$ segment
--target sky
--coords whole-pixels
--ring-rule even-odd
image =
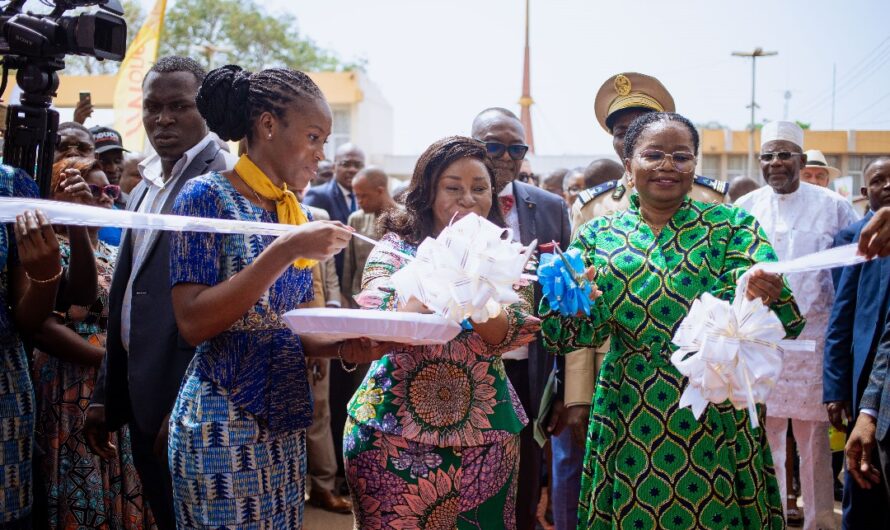
[[[811,123],[813,129],[831,129],[832,106],[832,68],[836,66],[835,129],[890,129],[890,0],[646,0],[605,2],[594,0],[531,0],[531,72],[532,116],[537,155],[611,153],[611,139],[597,124],[593,110],[595,93],[606,79],[625,70],[656,75],[674,96],[678,111],[697,123],[715,122],[739,130],[750,122],[751,60],[730,56],[733,51],[752,51],[756,46],[779,55],[757,60],[757,119],[784,119],[788,91],[788,119]],[[288,12],[297,18],[299,32],[345,60],[366,59],[368,75],[393,107],[395,154],[418,154],[436,139],[453,134],[468,134],[475,113],[489,106],[503,106],[518,111],[521,92],[524,29],[524,0],[267,0],[260,2],[269,13]],[[147,11],[154,0],[141,0]]]

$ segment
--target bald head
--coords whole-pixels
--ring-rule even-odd
[[[734,178],[729,182],[728,193],[731,202],[733,203],[741,197],[755,190],[760,188],[760,184],[752,178],[745,176],[739,176]]]
[[[389,193],[389,177],[382,169],[374,167],[369,167],[360,171],[353,180],[352,185],[352,189],[359,207],[367,213],[371,213],[378,214],[387,209],[391,208],[395,204]]]
[[[490,121],[500,121],[507,120],[515,122],[521,128],[522,126],[520,120],[514,113],[507,109],[499,107],[492,107],[482,111],[474,118],[471,129],[471,134],[473,138],[481,140],[482,129],[490,125]]]
[[[352,181],[356,174],[364,168],[365,164],[365,153],[358,147],[351,143],[347,143],[340,146],[335,152],[334,163],[335,168],[334,177],[339,185],[348,190],[352,190]]]
[[[624,167],[613,159],[603,159],[595,160],[584,169],[584,183],[585,189],[592,187],[614,180],[620,179],[624,173]]]
[[[495,107],[484,110],[477,115],[472,124],[471,133],[474,139],[490,144],[499,144],[505,147],[499,156],[491,156],[491,150],[489,153],[495,170],[496,184],[498,193],[519,175],[526,148],[518,150],[514,149],[512,157],[509,147],[514,145],[525,146],[525,132],[521,123],[514,113],[504,108]]]

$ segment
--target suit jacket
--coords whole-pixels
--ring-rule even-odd
[[[858,411],[857,405],[867,381],[875,353],[875,349],[888,313],[888,304],[890,300],[890,258],[883,258],[844,268],[837,284],[835,300],[830,316],[825,342],[823,365],[823,401],[852,401],[854,411]],[[849,227],[853,234],[852,241],[858,241],[861,230],[872,216],[870,214]],[[846,243],[844,230],[836,238],[835,243]]]
[[[327,211],[330,216],[331,220],[339,221],[346,225],[351,212],[344,196],[335,178],[321,186],[309,189],[304,198],[303,203],[307,205],[319,208]],[[338,278],[343,286],[343,252],[339,252],[335,257],[335,264]]]
[[[172,307],[169,261],[169,231],[154,231],[148,244],[145,259],[134,280],[132,290],[129,352],[124,349],[121,337],[121,316],[124,294],[133,269],[133,244],[131,231],[124,233],[109,295],[109,317],[106,351],[91,402],[105,405],[108,428],[113,431],[132,421],[144,433],[157,433],[166,415],[172,410],[183,375],[194,354],[194,349],[179,334]],[[170,213],[179,190],[190,179],[207,173],[227,169],[224,153],[215,142],[211,142],[189,164],[175,183],[162,208],[162,213]],[[149,190],[145,182],[140,182],[131,193],[129,209],[137,210]]]
[[[854,241],[858,241],[859,237],[859,233],[864,225],[864,223],[856,222],[843,229],[834,236],[833,247],[837,247],[852,243]],[[845,268],[831,268],[832,280],[836,293],[838,289],[841,276]],[[869,211],[866,215],[864,220],[870,219],[874,212]]]
[[[567,205],[562,198],[534,186],[517,181],[513,181],[515,204],[520,226],[520,239],[523,245],[527,245],[537,238],[539,244],[557,241],[562,249],[566,249],[571,241],[571,226],[569,221]],[[528,345],[529,353],[529,385],[531,402],[535,410],[527,411],[530,418],[536,418],[546,382],[554,366],[554,357],[546,352],[539,333],[537,339]],[[542,293],[539,283],[534,284],[534,308],[539,307]]]
[[[886,438],[890,427],[890,379],[887,374],[890,370],[890,319],[883,326],[883,333],[878,346],[874,361],[874,365],[860,403],[860,408],[870,408],[878,411],[876,439],[882,441]]]
[[[333,259],[328,259],[313,268],[313,282],[316,301],[321,302],[320,305],[311,305],[311,307],[326,307],[330,302],[340,307],[341,301],[340,285],[337,277]],[[326,211],[311,206],[303,205],[312,214],[312,220],[331,220]]]
[[[364,268],[368,258],[375,246],[365,241],[352,237],[344,251],[344,263],[343,280],[341,287],[343,298],[355,307],[353,296],[361,292],[361,284]],[[353,228],[359,233],[375,239],[380,237],[376,230],[377,214],[367,213],[362,210],[358,210],[349,216],[348,225]]]

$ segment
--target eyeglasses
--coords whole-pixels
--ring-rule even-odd
[[[490,158],[495,159],[502,157],[505,151],[509,154],[510,158],[514,160],[522,160],[525,156],[529,148],[527,145],[521,144],[513,144],[508,146],[502,143],[496,142],[486,142],[485,145],[487,153]]]
[[[794,156],[801,156],[803,153],[796,153],[786,151],[776,152],[761,153],[758,158],[763,162],[772,162],[774,158],[778,158],[778,160],[782,161],[786,161],[790,159]]]
[[[92,184],[89,184],[89,188],[91,193],[93,197],[97,199],[101,198],[103,194],[114,200],[118,199],[120,196],[121,190],[119,185],[112,185],[100,186]]]
[[[694,171],[696,163],[696,158],[694,154],[687,152],[675,152],[670,154],[659,150],[646,150],[637,155],[643,169],[652,170],[657,169],[662,167],[666,160],[670,159],[673,166],[678,172],[685,173]]]

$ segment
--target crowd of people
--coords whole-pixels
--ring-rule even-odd
[[[638,73],[622,73],[605,80],[596,97],[596,119],[613,140],[616,157],[536,176],[528,162],[524,128],[515,114],[501,107],[484,108],[469,125],[470,134],[432,141],[401,188],[355,144],[338,145],[333,160],[325,160],[324,145],[332,130],[332,114],[323,93],[305,73],[279,67],[251,73],[232,65],[206,72],[189,57],[168,56],[153,65],[143,82],[143,123],[152,154],[129,153],[114,129],[83,126],[91,113],[87,99],[59,129],[50,199],[104,208],[294,225],[288,236],[53,226],[40,211],[26,211],[0,233],[2,366],[0,393],[0,528],[302,528],[304,504],[354,516],[356,528],[630,528],[835,528],[833,484],[842,472],[843,528],[890,528],[890,178],[890,154],[872,159],[863,170],[864,217],[827,185],[839,174],[818,150],[807,150],[802,129],[792,122],[771,122],[761,130],[760,174],[725,182],[697,175],[699,134],[658,79]],[[428,313],[418,299],[399,300],[392,278],[426,237],[435,237],[456,218],[472,213],[488,219],[525,246],[539,241],[538,255],[558,247],[578,250],[593,288],[591,314],[564,315],[551,306],[538,283],[515,285],[519,300],[484,322],[469,320],[456,338],[442,345],[417,346],[359,338],[336,341],[290,332],[281,314],[300,306]],[[782,275],[756,271],[742,295],[760,300],[777,315],[789,339],[814,340],[816,352],[789,350],[768,401],[757,406],[757,422],[729,402],[708,404],[700,418],[680,403],[687,381],[670,361],[674,332],[704,292],[731,301],[739,278],[756,263],[787,260],[852,242],[871,260],[841,269]],[[23,170],[0,165],[0,197],[36,197],[37,185]],[[843,471],[833,463],[829,429],[848,434]],[[352,236],[357,233],[384,242],[377,246]]]

